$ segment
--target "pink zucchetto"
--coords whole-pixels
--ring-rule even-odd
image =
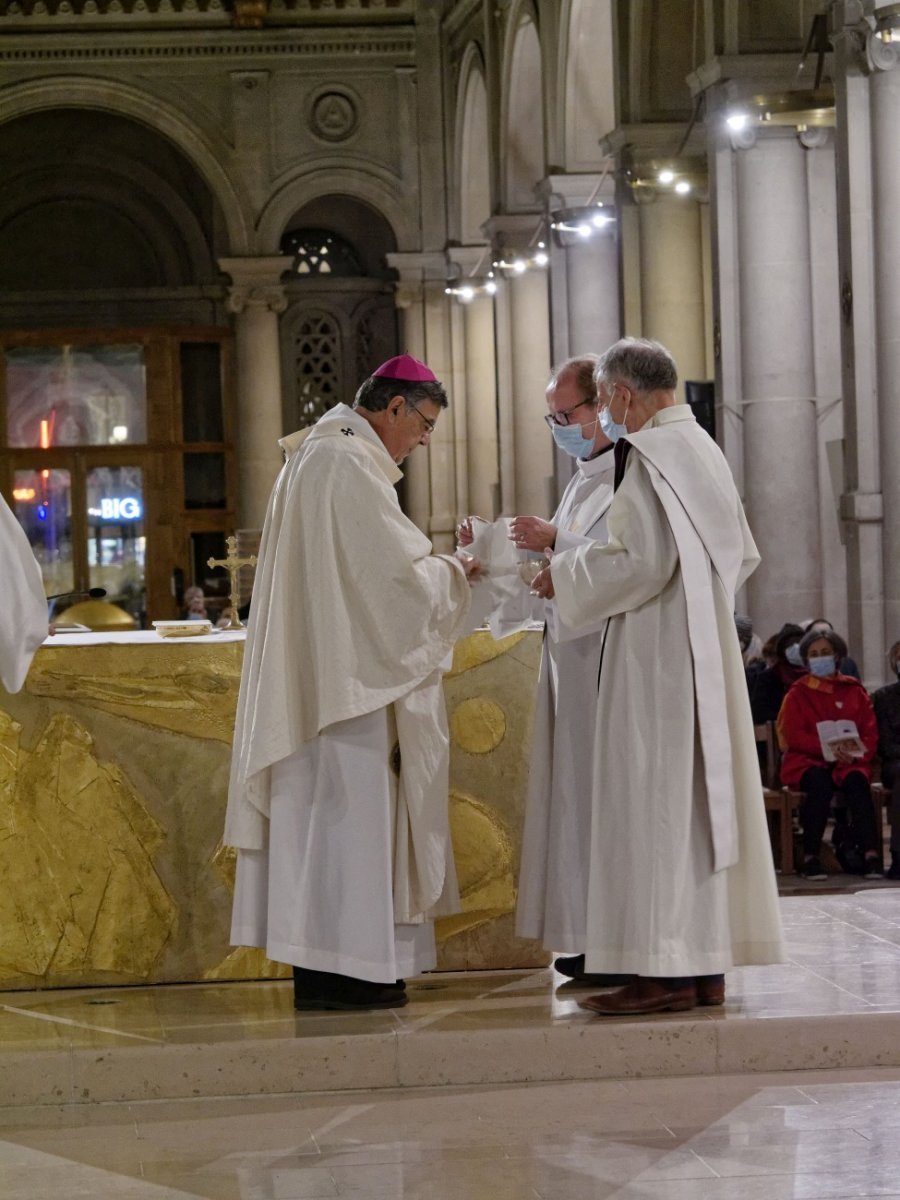
[[[372,373],[373,377],[384,377],[392,379],[414,382],[438,382],[437,378],[428,366],[419,360],[407,354],[404,354],[391,358],[382,364]]]

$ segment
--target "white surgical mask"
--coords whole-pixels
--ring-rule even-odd
[[[582,428],[578,423],[563,426],[556,424],[552,425],[552,436],[557,446],[572,457],[580,459],[585,458],[592,452],[594,444],[594,437],[583,437]]]
[[[785,657],[788,662],[795,666],[803,666],[803,662],[799,647],[799,643],[794,643],[785,650]]]
[[[827,677],[833,675],[837,669],[834,657],[829,656],[827,657],[816,657],[809,659],[809,668],[812,675],[819,677]]]
[[[609,403],[605,406],[600,408],[598,416],[602,431],[609,441],[615,443],[622,437],[626,436],[628,432],[625,422],[617,423],[613,420],[610,412]],[[627,404],[625,412],[627,413]]]

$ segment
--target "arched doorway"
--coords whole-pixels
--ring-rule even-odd
[[[185,155],[162,135],[131,119],[90,109],[38,111],[0,124],[0,157],[6,166],[0,209],[0,325],[0,485],[26,530],[42,567],[48,593],[100,586],[139,620],[174,616],[181,584],[206,581],[205,558],[219,554],[234,524],[233,457],[229,403],[230,336],[225,318],[217,259],[226,249],[223,216],[206,182]]]

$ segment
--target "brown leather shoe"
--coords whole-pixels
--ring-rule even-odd
[[[696,985],[692,983],[684,987],[672,988],[666,980],[660,980],[650,977],[638,977],[635,981],[618,991],[589,997],[579,1003],[581,1007],[601,1015],[641,1015],[664,1011],[684,1011],[694,1008],[698,1001]]]
[[[725,982],[717,977],[696,977],[696,982],[698,1004],[702,1006],[722,1006],[725,1002]]]

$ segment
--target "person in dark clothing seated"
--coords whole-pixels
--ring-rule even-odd
[[[826,878],[819,856],[834,793],[840,791],[846,803],[849,824],[841,829],[843,846],[851,850],[858,863],[851,867],[838,855],[844,869],[859,872],[869,879],[882,877],[880,836],[873,805],[870,783],[878,739],[874,709],[868,693],[859,681],[836,671],[847,647],[834,632],[811,632],[800,641],[800,654],[810,670],[793,685],[784,700],[777,722],[777,733],[783,752],[781,779],[785,786],[803,791],[806,795],[800,809],[804,860],[799,873],[812,881]],[[821,723],[841,721],[856,726],[842,740],[828,739]]]
[[[891,833],[890,843],[891,864],[886,876],[893,880],[900,880],[900,640],[891,646],[888,656],[891,671],[899,680],[877,690],[872,697],[878,728],[878,752],[881,759],[881,776],[883,784],[891,793],[890,811]]]
[[[855,661],[849,656],[845,645],[844,654],[838,667],[839,673],[859,679],[861,678],[859,669]],[[815,631],[824,632],[834,632],[834,625],[827,618],[817,618],[806,623],[804,628],[806,633]]]
[[[747,676],[751,707],[754,724],[759,725],[776,720],[785,695],[794,682],[808,672],[799,654],[799,644],[803,636],[802,626],[788,623],[784,625],[776,637],[775,648],[776,659],[773,665],[760,671],[748,669]]]

